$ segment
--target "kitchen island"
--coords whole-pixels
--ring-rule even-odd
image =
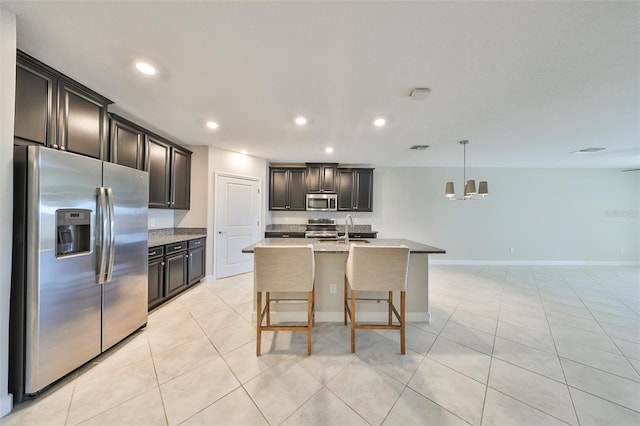
[[[345,264],[348,253],[348,247],[343,240],[331,240],[304,238],[267,238],[243,249],[242,253],[253,253],[255,246],[274,245],[298,245],[313,244],[316,265],[315,286],[316,321],[325,322],[343,322],[344,274]],[[405,245],[410,248],[410,255],[407,292],[406,317],[408,322],[430,321],[428,300],[428,255],[433,254],[444,254],[445,250],[410,240],[404,239],[351,239],[350,244],[361,244],[382,246]],[[302,304],[273,303],[272,314],[275,321],[305,321],[306,309]],[[387,313],[386,304],[373,302],[359,305],[359,312],[363,321],[384,321]],[[369,296],[375,298],[376,294],[372,292]],[[280,296],[274,293],[272,297],[276,298]],[[255,302],[254,304],[254,320],[255,318]]]

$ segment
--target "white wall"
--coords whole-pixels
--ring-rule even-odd
[[[15,104],[16,30],[16,15],[0,4],[0,203],[1,207],[0,212],[0,418],[12,410],[12,397],[8,392],[8,343],[10,286],[11,282],[13,187],[13,137]]]
[[[381,238],[408,238],[445,249],[447,254],[432,257],[433,261],[523,263],[639,262],[640,258],[639,248],[640,232],[639,220],[640,192],[640,173],[605,169],[467,169],[467,176],[478,180],[488,180],[490,195],[485,200],[451,201],[444,198],[445,182],[454,180],[457,192],[462,192],[462,170],[458,168],[391,168],[379,167],[374,171],[374,213],[353,213],[357,224],[371,224]],[[273,223],[304,223],[307,214],[303,212],[272,212]],[[344,220],[344,214],[316,214],[321,217],[337,217],[341,224]]]
[[[261,229],[264,230],[265,217],[267,210],[267,199],[264,188],[268,181],[267,176],[268,165],[264,159],[211,147],[187,147],[195,153],[192,159],[191,196],[191,212],[175,212],[175,227],[207,227],[207,235],[206,274],[210,276],[214,275],[213,268],[214,264],[215,236],[214,220],[215,212],[215,183],[214,179],[215,173],[226,173],[238,176],[257,178],[262,181],[262,188]]]

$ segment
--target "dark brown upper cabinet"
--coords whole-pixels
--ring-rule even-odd
[[[114,163],[140,170],[144,170],[146,161],[145,156],[145,130],[131,122],[121,117],[110,113],[109,161]]]
[[[309,193],[336,192],[336,180],[337,164],[333,163],[329,164],[317,163],[307,163],[306,175],[307,191]]]
[[[305,211],[306,188],[305,178],[306,174],[306,168],[300,168],[274,167],[270,168],[269,199],[269,210]]]
[[[56,118],[54,104],[54,98],[57,94],[57,79],[53,76],[52,72],[41,66],[31,58],[18,51],[16,71],[15,114],[14,131],[14,137],[20,141],[41,144],[45,146],[52,146],[55,142],[55,134]]]
[[[371,212],[373,205],[372,201],[373,195],[373,169],[338,169],[338,187],[337,194],[339,211],[350,211]]]
[[[107,111],[108,106],[111,102],[74,82],[65,80],[59,80],[58,85],[58,139],[57,144],[60,149],[99,159],[107,159],[108,116]]]
[[[17,142],[42,144],[46,146],[100,159],[106,159],[108,127],[107,108],[111,101],[22,52],[17,50],[16,65],[16,89],[14,134]]]
[[[146,143],[148,153],[145,170],[149,172],[149,208],[190,209],[190,172],[191,152],[175,145],[157,136],[147,134]]]
[[[176,209],[183,209],[188,210],[190,207],[190,166],[191,152],[175,147],[171,147],[171,177],[170,181],[171,195],[171,208]]]

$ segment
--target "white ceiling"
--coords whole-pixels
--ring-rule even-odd
[[[104,2],[0,1],[17,15],[18,47],[116,102],[110,108],[186,145],[209,145],[259,156],[274,161],[324,161],[391,166],[461,166],[462,157],[461,139],[469,139],[466,164],[471,167],[640,167],[640,1],[573,2],[468,1],[434,2],[364,1],[355,2],[123,1]],[[152,79],[134,72],[132,61],[144,57],[159,66],[161,73]],[[409,94],[414,87],[429,87],[432,94],[423,102],[409,101]],[[588,155],[568,154],[587,147],[603,147],[607,150]],[[371,121],[380,115],[388,119],[385,128],[374,128]],[[292,122],[299,113],[309,118],[303,129]],[[205,127],[206,120],[215,120],[222,126],[213,132]],[[407,149],[416,143],[432,146],[417,153]],[[329,145],[336,150],[330,156],[323,151]]]

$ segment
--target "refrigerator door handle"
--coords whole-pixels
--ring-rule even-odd
[[[113,188],[106,188],[108,208],[109,241],[108,262],[106,273],[106,281],[112,281],[115,256],[115,213],[114,209]]]
[[[98,250],[97,251],[97,267],[96,282],[99,284],[104,284],[105,280],[105,273],[107,265],[107,234],[108,230],[107,223],[107,201],[105,187],[99,187],[97,190],[98,194],[96,218],[98,232],[97,239]]]

